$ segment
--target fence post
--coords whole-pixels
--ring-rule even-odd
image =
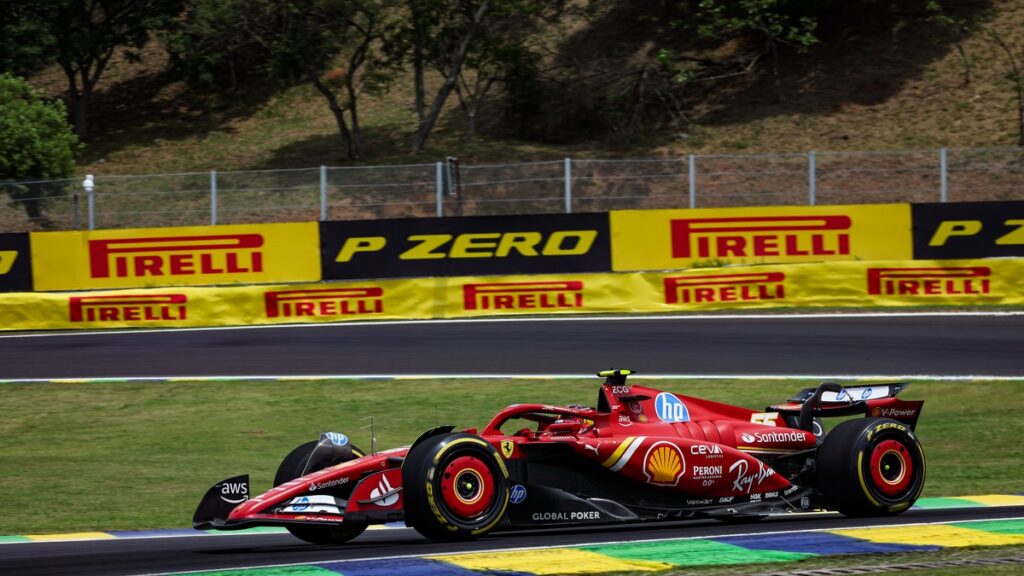
[[[327,169],[325,165],[320,165],[320,221],[326,221],[327,215]]]
[[[444,179],[444,168],[442,162],[439,161],[435,163],[435,181],[436,203],[436,217],[444,217],[443,197]]]
[[[809,191],[809,205],[814,206],[816,203],[816,155],[814,151],[810,151],[808,154],[808,169]]]
[[[95,181],[93,174],[88,174],[83,181],[83,187],[87,195],[87,211],[88,229],[93,230],[95,225],[94,218],[95,205],[94,194]]]
[[[948,200],[948,181],[947,148],[943,146],[940,150],[940,202],[945,204]]]
[[[572,162],[571,158],[567,157],[564,160],[564,185],[565,207],[565,213],[569,214],[572,213]]]
[[[210,173],[211,213],[211,225],[217,225],[217,181],[216,170],[211,170]]]
[[[696,207],[696,185],[695,162],[695,155],[691,153],[688,157],[688,167],[689,189],[689,207],[692,209]]]

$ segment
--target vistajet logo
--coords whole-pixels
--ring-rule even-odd
[[[822,215],[818,216],[787,216],[687,219],[672,219],[671,224],[672,257],[677,258],[788,257],[846,255],[850,254],[849,230],[851,226],[851,218],[844,215]]]
[[[69,298],[69,321],[74,322],[114,322],[137,321],[181,321],[187,319],[187,295],[174,293],[172,294],[154,294],[95,296],[74,296]]]
[[[337,288],[302,290],[274,291],[265,293],[265,313],[268,318],[291,317],[326,317],[379,314],[384,311],[383,296],[383,287],[354,287],[352,288]]]
[[[780,300],[785,298],[785,274],[781,272],[766,272],[761,273],[713,275],[709,274],[665,277],[664,281],[665,299],[666,304],[741,302],[771,300]]]
[[[583,281],[551,281],[504,283],[467,284],[463,286],[464,310],[506,310],[579,308],[583,306]]]
[[[263,268],[263,255],[260,249],[265,241],[261,234],[230,234],[226,235],[214,235],[94,240],[89,240],[90,274],[91,278],[180,276],[199,275],[260,273]]]
[[[991,269],[987,267],[921,267],[919,268],[869,268],[867,272],[867,290],[870,295],[933,296],[967,295],[980,295],[989,294],[991,289],[990,283]]]

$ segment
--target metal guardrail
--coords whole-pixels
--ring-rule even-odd
[[[816,152],[784,154],[717,154],[659,158],[611,160],[566,159],[553,161],[469,165],[450,158],[443,162],[389,166],[329,167],[284,170],[222,171],[145,175],[94,175],[81,179],[15,182],[0,182],[0,189],[10,200],[0,207],[0,232],[268,222],[597,211],[635,209],[910,202],[946,202],[1019,199],[1024,195],[1024,148],[1008,148],[960,148],[875,152]]]

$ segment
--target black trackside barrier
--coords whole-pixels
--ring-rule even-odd
[[[933,203],[912,205],[913,247],[913,259],[963,259],[997,257],[1024,257],[1024,201],[999,202]]]
[[[424,219],[417,218],[360,221],[322,222],[320,226],[322,276],[324,280],[417,277],[604,272],[611,271],[609,219],[608,213],[586,213],[509,216],[458,217]]]
[[[7,233],[0,235],[0,292],[27,292],[33,290],[30,244],[30,235],[26,233]]]

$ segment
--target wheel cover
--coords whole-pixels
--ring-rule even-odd
[[[454,459],[445,466],[440,481],[440,491],[444,505],[454,515],[467,520],[471,520],[485,514],[495,500],[495,481],[492,472],[485,462],[474,456],[461,456]]]
[[[871,475],[875,488],[885,496],[896,497],[904,493],[910,485],[914,475],[914,468],[913,459],[906,445],[899,441],[890,439],[879,443],[871,450],[870,467]]]

